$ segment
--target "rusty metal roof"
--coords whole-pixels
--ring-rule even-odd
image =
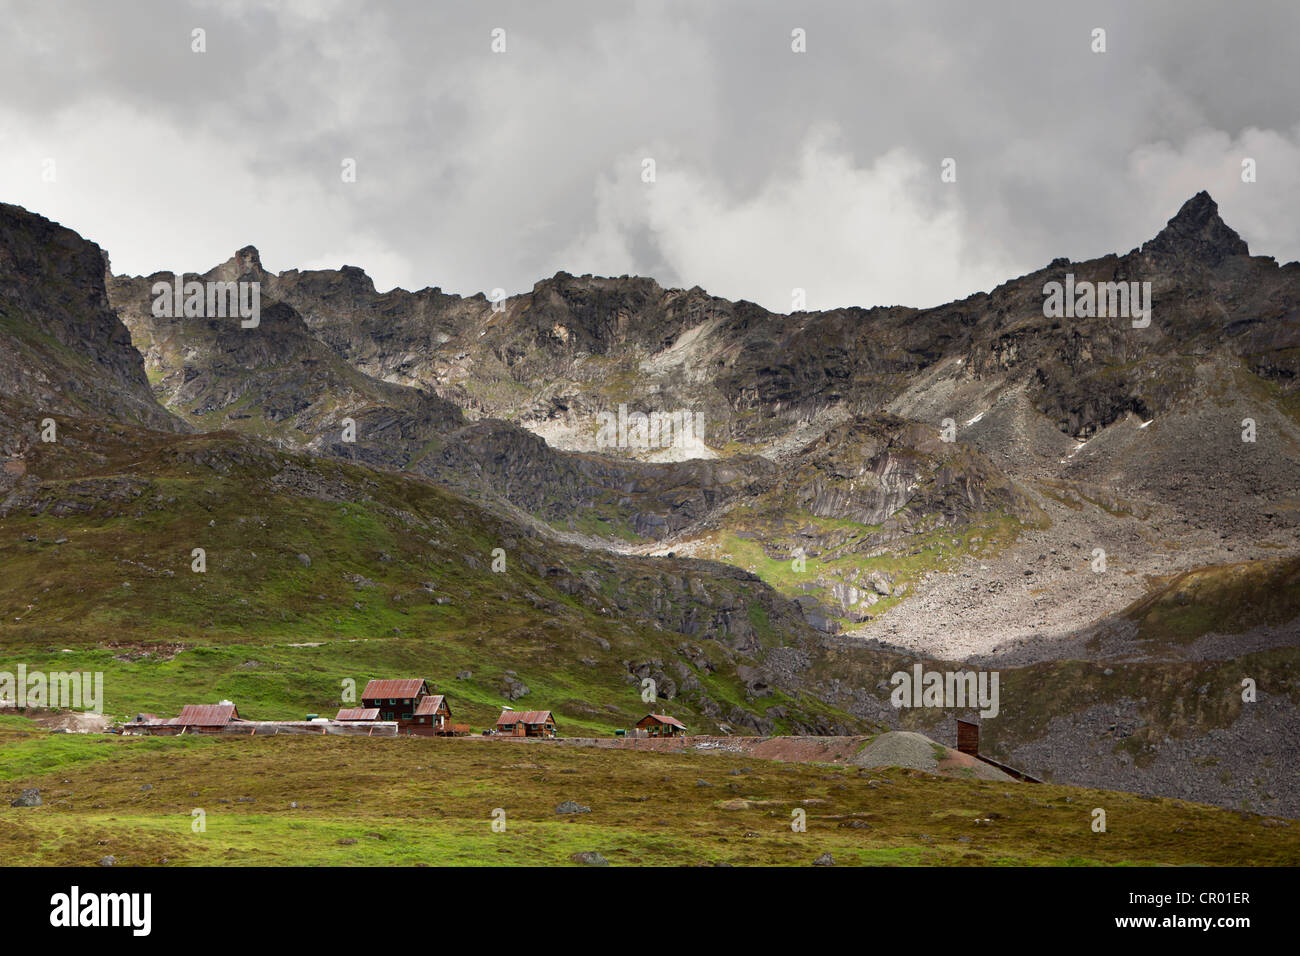
[[[173,721],[177,724],[191,726],[224,726],[233,719],[240,719],[234,704],[220,704],[216,705],[184,705],[179,716]]]
[[[438,713],[439,709],[444,703],[445,699],[445,695],[430,695],[420,699],[413,713],[414,716],[429,715],[434,715]],[[448,707],[446,712],[450,713],[450,708]]]
[[[653,720],[659,723],[675,726],[684,730],[687,728],[678,720],[670,716],[657,714],[650,714],[638,722],[637,727],[649,720]]]
[[[518,723],[533,724],[554,723],[552,712],[548,711],[503,711],[497,721],[497,725]]]
[[[382,680],[369,680],[362,694],[362,700],[415,698],[422,693],[428,693],[427,681],[418,677],[410,679]]]
[[[378,708],[344,708],[339,710],[335,718],[338,721],[370,721],[377,720],[380,712]]]

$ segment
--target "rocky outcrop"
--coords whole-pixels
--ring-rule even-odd
[[[1230,256],[1249,256],[1249,250],[1246,242],[1220,219],[1217,205],[1207,192],[1201,191],[1187,201],[1159,234],[1141,247],[1142,254],[1154,258],[1175,259],[1189,259],[1207,266],[1217,266]]]
[[[187,426],[161,408],[151,393],[139,352],[133,347],[128,331],[109,307],[104,278],[109,263],[103,250],[64,227],[13,205],[0,204],[0,397],[30,409],[33,416],[68,415],[111,419],[174,432]],[[31,438],[38,432],[37,421],[30,422]]]
[[[1208,193],[1190,199],[1157,237],[1128,254],[1075,263],[1063,259],[991,291],[933,309],[879,308],[776,315],[748,302],[728,302],[696,289],[663,289],[650,279],[557,275],[494,308],[483,296],[464,299],[434,289],[375,293],[371,281],[354,268],[270,276],[271,288],[303,314],[313,332],[356,367],[376,377],[429,388],[478,416],[509,418],[537,431],[558,447],[591,450],[595,416],[621,404],[645,412],[688,408],[705,414],[710,447],[737,441],[756,449],[775,445],[836,409],[851,415],[869,414],[896,398],[923,374],[959,358],[971,376],[1030,386],[1037,408],[1071,436],[1086,438],[1131,412],[1149,420],[1177,401],[1184,347],[1227,352],[1248,361],[1257,373],[1288,388],[1295,387],[1296,265],[1281,269],[1270,258],[1249,256],[1248,246],[1221,218]],[[1156,320],[1144,331],[1117,319],[1052,319],[1044,316],[1044,285],[1070,274],[1081,282],[1151,282]],[[614,447],[606,455],[638,457],[639,449]]]

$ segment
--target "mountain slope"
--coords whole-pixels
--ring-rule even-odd
[[[421,479],[287,452],[229,433],[181,436],[69,420],[63,424],[75,441],[33,448],[25,482],[0,501],[0,559],[7,571],[0,589],[0,646],[35,668],[107,671],[109,712],[162,711],[216,695],[235,697],[243,709],[270,717],[339,706],[342,679],[412,672],[435,678],[456,699],[458,716],[489,725],[505,702],[551,707],[571,732],[626,726],[643,715],[642,678],[654,678],[660,701],[699,730],[829,732],[868,725],[769,675],[765,661],[772,652],[816,643],[797,611],[753,577],[730,567],[697,561],[619,557],[566,545],[499,517]],[[204,549],[204,571],[194,571],[194,548]]]
[[[434,393],[475,419],[448,442],[389,414],[374,445],[326,450],[427,474],[616,548],[706,554],[758,571],[789,596],[807,599],[812,621],[930,652],[960,657],[1026,641],[1056,641],[1141,598],[1147,576],[1300,548],[1300,379],[1300,266],[1255,256],[1200,192],[1140,249],[1075,264],[1063,259],[991,291],[933,309],[847,309],[783,316],[693,290],[663,289],[650,279],[557,276],[499,305],[429,290],[379,293],[360,269],[266,272],[250,248],[212,274],[256,273],[269,298],[293,307],[307,331],[358,373]],[[1053,318],[1045,314],[1045,287],[1073,283],[1150,282],[1152,322],[1137,329],[1130,317]],[[687,411],[703,420],[702,443],[688,449],[599,442],[602,417],[627,413]],[[153,367],[175,377],[184,366],[154,349],[136,280],[117,279],[109,289]],[[854,550],[870,557],[798,576],[780,571],[798,556],[842,555],[851,526]],[[872,571],[908,585],[907,597],[862,586]],[[630,459],[706,455],[674,470]],[[941,561],[933,532],[941,526],[972,530],[947,541]],[[893,415],[887,455],[871,436]],[[1100,577],[1091,567],[1100,549],[1115,573]],[[544,446],[501,419],[514,421],[547,440]],[[1255,441],[1241,441],[1248,420]]]

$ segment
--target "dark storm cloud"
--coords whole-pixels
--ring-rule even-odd
[[[1291,74],[1300,7],[1290,3],[1170,3],[1079,5],[1028,3],[287,3],[39,3],[11,6],[1,44],[0,197],[60,220],[109,248],[117,270],[204,269],[253,241],[269,268],[361,265],[383,286],[436,284],[464,294],[500,286],[513,293],[556,271],[634,272],[788,310],[793,287],[806,288],[809,307],[900,302],[931,305],[1028,271],[1059,255],[1081,257],[1128,249],[1152,235],[1189,195],[1205,187],[1256,252],[1300,257],[1300,129]],[[1259,182],[1240,183],[1240,162],[1247,155],[1259,161]],[[957,183],[940,183],[939,163],[957,159]],[[507,53],[488,49],[494,27],[506,29]],[[357,160],[357,183],[339,179],[343,158]],[[205,28],[208,52],[192,54],[190,33]],[[790,33],[807,30],[807,53],[791,53]],[[1107,53],[1089,49],[1095,27],[1107,30]],[[657,182],[640,180],[645,157],[656,161]],[[58,164],[55,183],[40,178],[48,159]]]

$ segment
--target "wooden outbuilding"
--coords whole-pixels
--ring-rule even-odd
[[[555,719],[550,711],[522,711],[505,710],[498,718],[495,729],[497,734],[509,736],[526,737],[554,737],[556,733]]]
[[[959,752],[973,757],[997,769],[1022,782],[1041,783],[1042,781],[1024,772],[1004,764],[980,753],[980,731],[978,723],[958,718],[956,722],[957,726],[957,748]]]
[[[957,748],[959,752],[975,757],[979,757],[979,727],[977,723],[957,718]]]
[[[681,736],[686,734],[686,726],[671,716],[655,714],[648,714],[636,724],[637,729],[645,732],[648,737],[666,737]]]

